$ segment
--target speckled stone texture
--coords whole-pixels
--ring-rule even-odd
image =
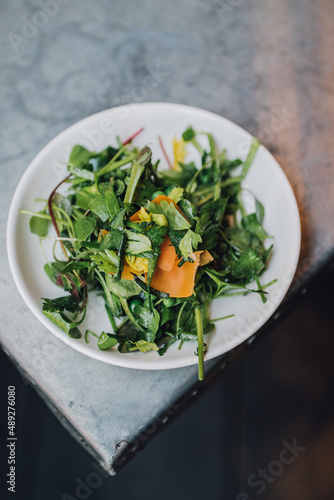
[[[20,177],[38,151],[63,129],[88,115],[113,106],[133,102],[156,101],[177,102],[205,108],[231,119],[261,139],[282,165],[297,195],[303,226],[302,254],[297,273],[297,285],[310,271],[314,272],[319,264],[333,248],[333,226],[330,215],[334,205],[333,166],[334,143],[332,136],[334,118],[332,49],[334,28],[334,4],[329,0],[236,1],[228,0],[168,2],[150,0],[134,1],[43,0],[39,2],[16,0],[0,4],[2,42],[0,46],[1,174],[0,220],[1,254],[0,286],[2,319],[0,328],[2,345],[35,385],[48,403],[58,411],[73,433],[84,440],[98,459],[111,469],[118,443],[131,441],[160,414],[164,412],[196,382],[196,367],[158,372],[135,371],[106,365],[88,358],[68,348],[44,329],[27,309],[13,284],[5,253],[5,228],[9,204]]]

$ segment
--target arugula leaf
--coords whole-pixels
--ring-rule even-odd
[[[122,280],[118,281],[109,274],[106,274],[106,283],[108,288],[114,295],[122,297],[126,299],[140,294],[141,289],[138,285],[135,280]]]

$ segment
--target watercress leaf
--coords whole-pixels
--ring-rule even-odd
[[[268,235],[261,224],[258,221],[257,215],[256,213],[252,213],[242,218],[241,223],[242,227],[246,229],[250,232],[256,236],[261,240],[265,239]]]
[[[109,215],[112,218],[116,216],[119,213],[120,209],[119,203],[117,197],[114,192],[113,189],[109,189],[107,190],[106,190],[104,195],[105,197],[106,205],[108,209]]]
[[[29,221],[30,232],[39,236],[39,237],[43,237],[47,236],[50,223],[51,222],[47,219],[36,216],[32,216]],[[44,211],[43,211],[38,212],[42,214],[46,213]]]
[[[140,294],[141,289],[135,281],[136,280],[120,280],[118,281],[110,275],[106,274],[106,283],[109,290],[115,295],[126,299]]]
[[[195,138],[196,134],[193,128],[191,127],[190,127],[186,129],[186,130],[182,135],[183,140],[186,142],[188,142]]]
[[[99,193],[95,185],[95,184],[91,186],[82,187],[78,190],[75,192],[76,204],[79,208],[81,208],[86,211],[89,207],[89,204],[94,197],[99,195]]]
[[[126,211],[127,210],[123,209],[116,215],[115,215],[111,222],[111,223],[110,227],[113,229],[123,230],[124,226],[124,218]]]
[[[75,236],[80,240],[84,241],[91,235],[94,230],[96,225],[96,221],[94,218],[90,217],[82,217],[81,219],[77,219],[74,224],[74,226]]]
[[[51,281],[55,284],[59,286],[61,285],[57,283],[57,282],[59,274],[67,263],[65,262],[56,262],[52,263],[48,263],[44,265],[44,270]]]
[[[75,145],[72,149],[69,159],[69,164],[78,167],[88,163],[89,159],[96,154],[91,152],[82,146],[80,145]]]
[[[93,181],[94,181],[95,177],[93,172],[87,169],[76,167],[72,165],[68,165],[68,170],[69,172],[77,177],[88,180]]]
[[[106,201],[105,196],[101,195],[94,197],[93,199],[89,204],[89,206],[90,210],[100,218],[103,222],[107,221],[110,215],[110,213],[108,209]]]
[[[60,208],[61,208],[70,216],[71,216],[72,210],[72,206],[70,200],[66,197],[57,192],[53,195],[52,199],[52,203],[53,203]]]

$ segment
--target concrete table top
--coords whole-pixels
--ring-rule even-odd
[[[0,48],[2,70],[0,75],[1,143],[0,223],[1,255],[0,286],[2,322],[0,327],[1,345],[73,435],[82,441],[101,464],[112,473],[153,434],[179,412],[197,390],[197,366],[165,371],[136,371],[103,364],[70,349],[46,330],[28,310],[13,283],[6,258],[5,236],[8,208],[17,183],[30,162],[43,146],[61,131],[82,118],[109,107],[132,102],[159,101],[185,103],[213,111],[234,121],[259,138],[275,156],[286,173],[296,194],[302,218],[302,252],[292,291],[299,292],[333,252],[334,234],[331,214],[334,207],[333,142],[334,102],[332,97],[334,76],[332,52],[334,32],[334,4],[329,0],[292,0],[252,2],[226,0],[170,2],[145,0],[139,4],[134,1],[43,0],[39,2],[18,0],[0,5],[2,41]],[[214,375],[225,362],[225,357],[209,362],[207,368]]]

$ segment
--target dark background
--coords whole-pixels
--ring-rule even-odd
[[[1,352],[1,436],[6,435],[6,396],[8,385],[16,385],[17,423],[17,490],[15,496],[2,489],[1,499],[32,500],[81,499],[154,500],[187,499],[234,500],[334,500],[334,417],[333,384],[334,380],[333,291],[334,265],[326,267],[304,291],[291,313],[259,341],[255,347],[239,360],[200,398],[153,440],[114,477],[103,477],[103,473],[94,467],[92,458],[63,428],[47,408],[31,386],[26,383],[5,355]],[[7,470],[5,445],[1,447],[2,471]],[[282,450],[292,445],[297,445],[295,455]],[[281,460],[292,462],[283,464]]]

